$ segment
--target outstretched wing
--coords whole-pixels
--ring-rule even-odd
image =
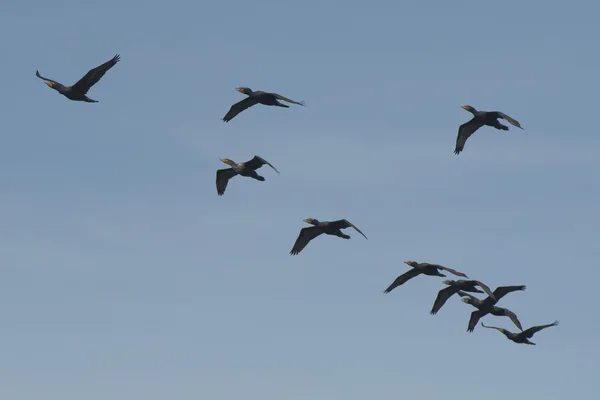
[[[298,102],[295,101],[287,98],[281,95],[274,93],[273,94],[277,99],[285,101],[290,103],[297,104],[303,106],[305,106],[305,102],[304,101]]]
[[[505,114],[501,112],[497,111],[496,114],[497,112],[498,117],[503,119],[507,121],[513,125],[521,129],[523,129],[518,121]]]
[[[485,293],[490,297],[495,300],[497,300],[494,294],[488,286],[483,283],[479,281],[475,280],[475,284],[484,290]]]
[[[388,293],[394,289],[395,288],[403,284],[409,280],[419,275],[420,273],[418,269],[417,269],[412,268],[414,269],[412,269],[397,277],[393,283],[386,289],[385,288],[384,293]]]
[[[451,296],[459,291],[458,287],[454,286],[450,286],[439,291],[437,296],[434,302],[434,304],[429,314],[435,315],[441,308],[445,303]]]
[[[512,292],[516,291],[525,290],[527,286],[523,285],[520,285],[516,286],[501,286],[496,288],[493,293],[496,299],[496,301],[498,301],[503,297],[509,293]]]
[[[36,76],[41,79],[47,81],[52,82],[54,84],[61,84],[55,81],[44,77],[40,75],[39,71],[37,69],[36,71]]]
[[[296,255],[305,248],[308,243],[313,239],[322,234],[324,232],[318,227],[314,226],[312,227],[308,227],[301,229],[298,237],[290,253],[292,255]]]
[[[227,123],[240,113],[250,107],[251,107],[259,102],[253,97],[248,97],[232,105],[230,109],[227,113],[222,120]]]
[[[223,169],[217,170],[216,175],[216,186],[218,195],[221,196],[224,194],[229,180],[237,174],[232,168]]]
[[[492,313],[493,315],[500,316],[505,316],[510,318],[517,328],[522,331],[522,326],[516,314],[513,312],[505,308],[498,307],[494,307]]]
[[[361,231],[354,225],[347,220],[345,219],[341,219],[343,220],[339,220],[330,222],[330,226],[335,229],[339,229],[348,228],[352,227],[353,228],[367,239],[368,239],[365,234]]]
[[[485,315],[485,313],[479,310],[477,310],[472,312],[470,318],[467,331],[469,332],[473,332],[480,318]]]
[[[437,268],[447,271],[457,276],[469,278],[468,277],[467,275],[463,273],[450,268],[439,265],[437,265]]]
[[[244,163],[246,167],[250,168],[254,170],[255,170],[259,168],[263,166],[261,165],[268,165],[278,173],[280,172],[274,167],[274,166],[264,159],[262,157],[255,155],[252,159]]]
[[[112,59],[106,62],[99,66],[88,71],[84,77],[82,78],[72,86],[72,90],[82,94],[86,94],[92,86],[96,84],[105,74],[108,70],[112,68],[116,63],[120,61],[120,57],[117,53]]]
[[[469,121],[461,125],[460,126],[458,132],[454,154],[459,154],[464,148],[466,142],[469,137],[476,131],[483,126],[483,122],[481,120],[474,117]]]
[[[533,335],[537,332],[544,329],[549,327],[558,325],[559,321],[558,320],[550,324],[538,326],[534,326],[522,332],[522,335],[527,338],[532,338]]]

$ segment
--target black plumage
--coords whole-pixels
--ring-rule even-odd
[[[311,240],[322,234],[337,236],[346,239],[350,239],[351,237],[343,233],[340,229],[353,228],[367,239],[366,235],[354,225],[345,219],[333,221],[322,221],[312,218],[308,218],[303,221],[314,226],[301,229],[298,237],[290,253],[292,255],[296,255],[304,249]]]
[[[559,325],[559,321],[558,320],[550,324],[545,325],[535,326],[516,334],[509,331],[505,329],[491,326],[487,326],[482,323],[481,324],[483,327],[497,330],[504,334],[508,339],[516,343],[523,344],[535,345],[536,344],[528,340],[533,337],[534,334],[546,328]]]
[[[507,121],[518,128],[523,129],[518,121],[499,111],[479,111],[469,105],[460,106],[473,114],[473,118],[459,127],[454,154],[459,154],[464,148],[466,142],[469,137],[480,128],[485,125],[493,127],[499,130],[509,130],[509,128],[498,121],[498,118],[503,119]]]
[[[495,306],[496,303],[503,297],[509,293],[516,291],[524,291],[527,287],[524,285],[520,285],[516,286],[505,286],[497,287],[493,292],[495,299],[489,296],[482,300],[470,295],[463,291],[459,291],[458,294],[463,297],[462,301],[475,307],[477,310],[472,312],[470,318],[467,331],[469,332],[473,332],[479,320],[487,314],[491,314],[497,316],[504,316],[509,317],[518,328],[522,330],[521,324],[518,319],[515,313],[507,309]]]
[[[257,174],[256,170],[260,168],[264,165],[268,165],[278,173],[280,172],[271,164],[260,156],[255,155],[251,160],[243,163],[237,163],[227,158],[219,159],[223,162],[231,166],[231,168],[221,169],[217,170],[216,175],[216,187],[218,195],[221,196],[225,193],[226,188],[230,179],[237,175],[246,177],[250,177],[259,181],[265,181],[265,178]]]
[[[496,299],[489,287],[481,282],[476,280],[447,280],[443,282],[449,286],[439,291],[432,308],[430,312],[434,316],[451,296],[460,291],[475,293],[485,293],[492,298]],[[483,289],[484,291],[477,289],[476,285]]]
[[[261,104],[269,106],[276,106],[285,108],[289,108],[289,106],[278,101],[280,100],[295,104],[306,106],[303,101],[299,102],[289,99],[276,93],[273,93],[261,91],[253,91],[247,87],[240,87],[235,89],[248,96],[248,97],[232,105],[230,109],[222,120],[227,123],[244,110],[257,104]]]
[[[97,83],[104,76],[107,71],[113,67],[116,63],[120,61],[120,56],[117,54],[110,60],[97,67],[90,70],[77,82],[71,86],[66,86],[56,81],[44,77],[40,75],[39,71],[36,71],[36,76],[44,81],[51,88],[56,90],[69,99],[75,101],[82,101],[90,103],[97,103],[98,101],[91,99],[86,95],[90,88]]]
[[[445,277],[446,276],[438,271],[444,270],[455,275],[468,278],[466,274],[447,267],[436,264],[424,263],[418,263],[414,261],[404,261],[405,264],[409,265],[412,269],[397,277],[393,283],[388,288],[384,290],[384,293],[388,293],[397,287],[403,284],[409,280],[421,274],[425,275]]]

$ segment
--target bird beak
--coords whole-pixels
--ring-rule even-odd
[[[408,264],[406,265],[411,265],[409,263],[411,262],[409,261],[405,261],[402,263]]]
[[[466,298],[462,298],[461,301],[465,303],[468,303],[468,299]]]
[[[308,218],[307,218],[303,220],[303,222],[310,223],[310,219]]]
[[[236,88],[235,90],[241,93],[243,93],[243,89],[241,88]]]
[[[43,82],[51,88],[53,87],[53,83],[51,82],[49,82],[45,81],[47,82]]]
[[[467,110],[467,106],[464,105],[459,108],[461,108]]]

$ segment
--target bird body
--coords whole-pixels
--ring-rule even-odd
[[[463,149],[468,138],[480,128],[483,126],[488,126],[493,127],[499,130],[504,130],[508,132],[509,128],[498,121],[498,118],[503,119],[507,121],[518,128],[523,129],[518,121],[499,111],[479,111],[469,105],[460,106],[473,114],[473,118],[459,127],[454,154],[459,154]]]
[[[403,284],[409,280],[421,274],[425,275],[445,277],[446,275],[440,273],[440,270],[445,270],[457,276],[468,277],[466,274],[447,267],[436,264],[424,263],[418,263],[414,261],[405,261],[403,262],[413,268],[405,273],[396,278],[396,279],[388,288],[384,290],[384,293],[388,293],[397,287]]]
[[[221,161],[231,166],[231,168],[217,170],[216,177],[216,186],[218,195],[221,196],[225,193],[226,188],[230,179],[237,175],[246,177],[250,177],[259,181],[265,181],[265,178],[257,174],[256,170],[264,165],[268,165],[278,173],[280,172],[271,164],[260,156],[255,155],[251,160],[243,163],[237,163],[227,158],[220,159]]]
[[[278,101],[280,100],[285,101],[290,103],[304,106],[305,102],[297,102],[275,93],[260,91],[253,91],[247,87],[240,87],[235,89],[248,96],[248,97],[232,105],[230,109],[223,118],[223,122],[228,122],[244,110],[258,104],[262,104],[268,106],[276,106],[285,108],[289,108],[289,106]]]
[[[322,221],[312,218],[308,218],[303,221],[314,226],[301,229],[298,237],[290,253],[292,255],[296,255],[305,248],[308,243],[313,239],[322,234],[337,236],[346,239],[350,239],[351,237],[343,233],[340,229],[353,228],[367,239],[366,235],[354,225],[345,219],[333,221]]]
[[[479,319],[490,313],[496,316],[504,316],[509,317],[518,328],[522,330],[521,324],[518,319],[515,313],[507,309],[495,306],[496,303],[503,297],[509,293],[516,291],[522,291],[526,289],[526,285],[521,285],[517,286],[501,286],[496,288],[493,292],[494,299],[490,296],[486,297],[483,301],[460,290],[458,294],[463,297],[462,301],[475,307],[477,310],[472,312],[469,322],[467,331],[472,333],[475,328]]]
[[[90,70],[77,82],[71,86],[66,86],[56,81],[44,77],[40,75],[39,71],[36,71],[36,76],[44,81],[51,88],[56,90],[69,99],[75,101],[81,101],[91,103],[97,103],[98,101],[91,99],[86,95],[90,88],[98,82],[110,68],[120,61],[120,56],[117,54],[110,60],[97,67]]]
[[[505,329],[491,326],[487,326],[482,323],[481,324],[484,328],[495,329],[499,331],[505,335],[508,339],[516,343],[523,344],[535,345],[536,344],[528,340],[536,333],[546,328],[559,325],[559,321],[558,320],[550,324],[538,326],[534,326],[528,329],[516,334]]]
[[[439,291],[431,311],[429,313],[433,315],[436,314],[451,296],[460,291],[475,293],[487,293],[491,297],[495,299],[495,297],[489,287],[481,282],[476,280],[447,280],[443,282],[449,286]],[[477,286],[481,287],[484,291],[477,289]]]

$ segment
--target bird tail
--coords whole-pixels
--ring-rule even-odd
[[[260,181],[265,181],[265,178],[262,176],[258,176],[254,179],[256,179]]]

